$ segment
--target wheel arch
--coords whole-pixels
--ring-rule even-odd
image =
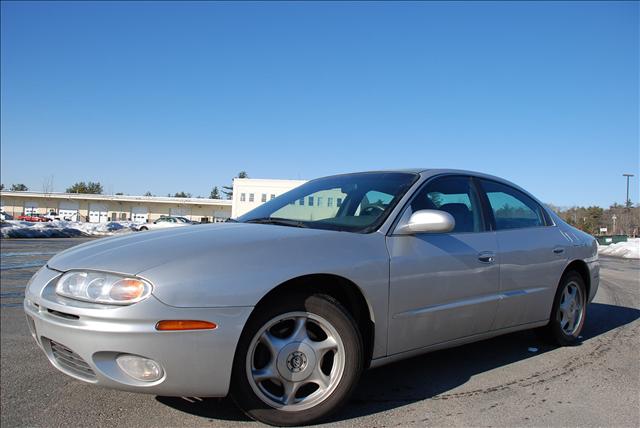
[[[577,259],[570,262],[563,271],[562,278],[569,272],[572,271],[577,272],[582,278],[584,282],[586,288],[586,292],[587,300],[590,295],[591,287],[591,277],[588,265],[583,260]],[[560,281],[561,284],[562,279]]]
[[[254,311],[259,307],[280,296],[294,291],[298,292],[302,290],[310,294],[320,293],[329,295],[339,301],[351,315],[354,319],[360,331],[363,341],[365,359],[364,363],[365,367],[369,367],[373,353],[375,333],[375,320],[372,308],[361,288],[351,280],[336,274],[318,273],[295,277],[279,284],[262,297],[255,306]]]

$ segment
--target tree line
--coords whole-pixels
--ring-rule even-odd
[[[593,235],[602,234],[624,234],[634,236],[638,236],[640,232],[640,204],[633,206],[628,202],[627,206],[615,203],[609,207],[605,209],[599,206],[560,208],[550,204],[548,206],[565,221],[575,227],[588,233]],[[606,232],[600,231],[606,227]]]
[[[89,181],[88,182],[80,181],[67,188],[65,191],[66,193],[87,194],[103,194],[104,189],[101,183]],[[222,186],[222,191],[218,186],[214,186],[211,191],[209,197],[211,199],[222,199],[221,193],[228,200],[232,199],[233,195],[233,184],[226,186]],[[10,186],[9,191],[23,192],[30,191],[26,184],[18,183]],[[193,194],[183,191],[167,194],[168,197],[185,198],[191,198]],[[52,178],[47,178],[48,182],[43,185],[43,193],[52,193]],[[234,178],[249,178],[247,171],[242,171]],[[155,196],[148,190],[143,196]],[[4,190],[4,184],[0,184],[0,190]],[[122,192],[117,192],[116,195],[122,195]],[[202,198],[200,195],[198,198]]]

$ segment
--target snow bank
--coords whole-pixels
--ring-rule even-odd
[[[640,259],[640,238],[630,238],[627,242],[623,242],[607,245],[609,246],[598,246],[598,251],[600,255],[619,257],[630,259]]]
[[[1,238],[55,238],[78,237],[105,236],[130,232],[134,230],[135,223],[131,222],[86,223],[66,221],[37,222],[31,222],[11,220],[1,222],[0,231]]]

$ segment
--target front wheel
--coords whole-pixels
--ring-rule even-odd
[[[567,272],[563,277],[556,293],[551,315],[551,319],[545,331],[546,337],[556,344],[563,346],[575,344],[578,340],[586,319],[587,299],[586,287],[582,276],[575,272]]]
[[[246,325],[237,349],[234,364],[231,395],[240,408],[251,418],[271,425],[290,426],[310,424],[326,417],[347,401],[355,386],[363,367],[363,343],[356,324],[350,314],[334,299],[327,295],[317,294],[312,296],[291,295],[258,307]]]

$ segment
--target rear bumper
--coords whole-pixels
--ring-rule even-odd
[[[109,308],[63,299],[51,294],[51,285],[58,276],[58,272],[45,268],[35,275],[27,291],[24,308],[33,337],[54,367],[68,375],[85,382],[121,390],[171,396],[227,396],[236,346],[243,327],[251,312],[252,307],[220,308],[176,308],[164,304],[152,296],[142,302],[126,307]],[[164,373],[162,378],[153,382],[143,382],[130,377],[116,364],[116,357],[121,353],[132,354],[152,359],[162,366]],[[179,319],[202,320],[216,323],[219,327],[213,330],[160,332],[155,330],[155,323],[167,319]]]

